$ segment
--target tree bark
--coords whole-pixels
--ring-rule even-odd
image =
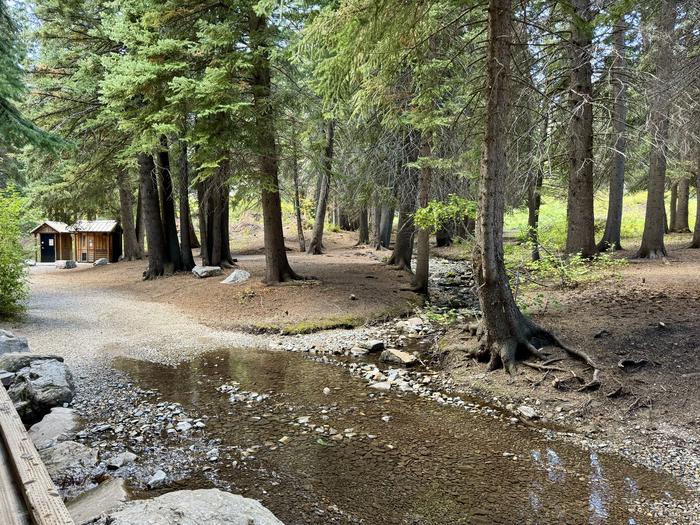
[[[158,153],[158,169],[162,186],[162,197],[161,204],[163,208],[162,213],[165,240],[168,252],[168,257],[173,266],[174,271],[182,271],[182,262],[175,215],[175,203],[170,166],[168,140],[164,135],[160,137],[161,149]]]
[[[380,243],[381,218],[381,214],[382,210],[380,205],[375,205],[373,208],[373,213],[372,236],[372,242],[375,247],[379,247]]]
[[[400,165],[399,180],[399,220],[393,254],[387,263],[412,273],[411,264],[415,230],[413,220],[417,202],[418,178],[416,168],[408,166],[417,160],[420,147],[420,134],[415,130],[411,130],[405,134],[403,152],[405,156]]]
[[[142,255],[145,255],[145,226],[143,218],[143,212],[141,188],[140,182],[139,184],[137,195],[136,218],[135,232],[138,244]]]
[[[416,236],[417,252],[416,269],[413,281],[413,291],[428,295],[430,247],[429,245],[430,239],[430,229],[418,228]],[[418,198],[418,204],[419,208],[426,208],[429,202],[432,177],[432,168],[429,166],[423,166],[420,171]],[[427,132],[423,132],[422,137],[420,156],[425,160],[432,158],[431,135]]]
[[[696,194],[696,216],[692,239],[690,248],[696,249],[700,249],[700,148],[698,146],[696,156],[696,168],[695,172]]]
[[[674,182],[671,186],[669,209],[669,221],[666,229],[666,233],[671,232],[675,232],[677,228],[677,217],[678,195],[678,183]]]
[[[192,249],[200,248],[201,246],[200,242],[197,237],[196,230],[194,226],[194,222],[192,219],[192,214],[190,209],[189,225],[190,231],[190,245]]]
[[[180,249],[182,270],[187,271],[191,271],[195,264],[192,252],[191,234],[193,230],[191,219],[189,201],[189,169],[187,143],[179,139],[179,153],[178,157],[180,214]]]
[[[138,158],[140,184],[144,215],[145,228],[149,246],[148,261],[148,267],[143,275],[146,280],[157,278],[165,273],[165,268],[169,261],[164,236],[160,210],[156,167],[151,154],[139,153]]]
[[[137,239],[134,221],[134,211],[133,194],[128,174],[125,170],[120,170],[117,175],[117,181],[119,190],[120,202],[120,213],[124,242],[124,259],[130,261],[143,258],[143,253]]]
[[[252,79],[253,107],[255,114],[255,132],[258,149],[261,192],[261,201],[263,212],[266,265],[265,281],[269,284],[300,278],[292,269],[287,258],[283,230],[278,168],[278,154],[275,133],[274,114],[271,97],[271,75],[269,57],[271,47],[269,42],[266,16],[255,13],[251,8],[249,12],[250,34],[250,46],[253,53],[252,68]]]
[[[608,207],[605,230],[602,238],[598,245],[599,251],[614,250],[621,250],[621,226],[623,207],[625,170],[626,141],[627,98],[625,81],[626,67],[626,53],[625,34],[626,26],[622,15],[616,23],[613,29],[613,58],[610,71],[610,82],[613,99],[612,106],[613,145],[612,170],[610,177]]]
[[[301,210],[299,183],[298,150],[296,129],[293,129],[292,133],[292,169],[294,189],[294,202],[299,249],[302,254],[306,251],[306,244],[304,234]]]
[[[334,143],[334,137],[335,121],[332,119],[327,122],[326,133],[326,144],[321,174],[321,181],[312,236],[307,252],[309,254],[318,255],[323,253],[323,237],[326,213],[330,188]]]
[[[566,254],[580,253],[583,257],[591,257],[597,252],[594,237],[593,190],[593,119],[592,102],[593,97],[591,57],[592,33],[590,26],[592,15],[590,0],[571,0],[576,19],[571,23],[569,104],[571,109],[570,122],[570,153],[569,185],[567,205],[567,231]]]
[[[528,191],[528,232],[527,236],[531,249],[531,260],[536,261],[540,260],[539,240],[538,230],[539,226],[539,216],[541,204],[541,192],[543,181],[543,171],[538,167],[535,175],[532,179]]]
[[[447,227],[443,227],[436,231],[436,247],[442,247],[451,246],[453,243],[449,229]]]
[[[686,178],[678,180],[678,196],[676,214],[676,232],[685,233],[690,232],[689,225],[689,189],[690,181]]]
[[[366,206],[363,206],[359,212],[358,216],[359,222],[358,242],[357,245],[365,245],[369,244],[369,227],[368,210]]]
[[[665,257],[667,254],[664,242],[664,196],[666,173],[666,155],[669,123],[670,101],[669,91],[672,78],[672,66],[673,56],[672,49],[676,16],[675,0],[661,0],[660,4],[659,21],[653,35],[654,45],[652,49],[655,73],[651,82],[651,103],[650,114],[651,138],[647,201],[642,241],[637,256],[641,258],[650,258]]]
[[[391,236],[395,212],[394,208],[383,207],[381,210],[380,229],[379,241],[376,247],[377,249],[384,248],[389,248],[391,241]]]

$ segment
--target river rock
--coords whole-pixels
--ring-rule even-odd
[[[362,348],[358,346],[359,347],[352,347],[350,350],[350,354],[354,357],[361,357],[365,356],[370,352],[366,348]]]
[[[97,259],[93,264],[93,266],[103,266],[109,264],[109,262],[107,258],[99,258],[101,259]]]
[[[217,266],[198,266],[193,267],[192,272],[196,277],[200,278],[204,278],[221,275],[223,274],[221,267]]]
[[[41,421],[33,425],[29,430],[29,435],[38,451],[55,445],[60,441],[64,441],[71,438],[77,426],[77,417],[74,409],[59,407],[54,407],[49,414],[45,415]]]
[[[147,486],[152,489],[158,488],[163,486],[167,483],[168,479],[166,473],[162,470],[157,470],[148,481]]]
[[[391,383],[387,381],[382,381],[380,382],[375,382],[370,384],[369,387],[370,388],[377,390],[384,391],[389,391],[391,388]]]
[[[526,405],[523,405],[518,407],[518,412],[524,417],[528,419],[534,419],[538,417],[538,415],[534,408],[531,407]]]
[[[221,282],[225,284],[233,284],[245,281],[249,279],[251,274],[244,270],[240,269],[236,269]]]
[[[94,469],[97,464],[98,458],[97,451],[75,441],[65,441],[57,443],[55,446],[39,451],[50,476],[56,485],[60,487],[65,487],[69,485],[81,485],[91,478]]]
[[[61,357],[34,354],[30,353],[13,353],[0,355],[0,368],[16,375],[8,389],[8,394],[15,404],[17,411],[24,422],[30,424],[38,421],[53,408],[71,402],[74,394],[74,385],[72,375]]]
[[[12,332],[5,330],[0,330],[0,354],[12,353],[29,352],[29,346],[26,338],[15,336]]]
[[[67,503],[67,507],[76,525],[81,525],[90,523],[113,510],[128,499],[128,494],[125,487],[125,481],[120,478],[112,478],[71,500]]]
[[[416,332],[420,331],[423,327],[423,320],[418,317],[414,317],[401,321],[397,322],[396,326],[397,330],[404,332]]]
[[[55,267],[58,269],[73,269],[77,267],[77,264],[75,260],[59,260],[55,261]]]
[[[258,501],[215,489],[186,490],[171,492],[149,500],[140,500],[128,502],[109,514],[100,524],[121,525],[174,525],[284,525],[275,516]]]
[[[406,352],[394,349],[387,349],[382,352],[380,358],[381,362],[400,364],[405,366],[409,366],[413,365],[417,363],[417,358],[413,355]]]
[[[359,347],[365,349],[371,353],[378,352],[382,351],[385,347],[384,341],[378,340],[366,340],[368,341],[363,341],[357,344]]]
[[[107,461],[107,468],[115,470],[132,463],[137,459],[137,455],[129,451],[124,452],[120,453],[113,456]]]

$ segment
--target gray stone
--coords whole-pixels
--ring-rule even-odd
[[[77,267],[77,264],[75,260],[56,260],[55,263],[56,268],[61,269],[73,269]]]
[[[113,510],[128,499],[128,494],[126,490],[124,480],[120,478],[114,478],[105,481],[96,487],[86,492],[71,500],[67,503],[67,507],[76,525],[81,525],[90,523]]]
[[[78,424],[76,412],[72,409],[60,407],[54,407],[49,414],[45,415],[41,421],[33,425],[29,430],[29,435],[37,449],[40,450],[53,446],[60,441],[70,440]]]
[[[366,356],[369,352],[370,351],[365,348],[358,347],[354,347],[350,349],[350,354],[355,357],[359,357]]]
[[[534,408],[531,407],[526,405],[523,405],[518,407],[518,412],[524,417],[528,419],[533,419],[539,417],[537,413]]]
[[[369,352],[379,352],[383,350],[385,346],[384,342],[380,340],[370,340],[364,341],[359,343],[358,346],[365,349]]]
[[[0,355],[0,368],[15,373],[16,377],[8,389],[9,396],[15,403],[15,407],[25,423],[34,423],[53,408],[61,406],[72,401],[74,390],[72,374],[62,360],[53,356],[42,356],[29,353]]]
[[[114,525],[248,525],[284,525],[275,516],[258,501],[215,489],[202,489],[190,491],[186,490],[171,492],[149,500],[139,500],[126,503],[111,513],[100,523]]]
[[[403,351],[394,349],[387,349],[382,352],[380,358],[381,362],[400,364],[405,366],[409,366],[413,365],[417,363],[417,358],[413,355]]]
[[[375,382],[370,384],[369,387],[370,388],[377,390],[384,391],[389,391],[391,388],[391,383],[387,381],[383,381],[381,382]]]
[[[183,421],[176,424],[176,430],[186,432],[184,431],[189,431],[192,427],[192,426],[189,422]]]
[[[79,443],[72,441],[62,441],[52,447],[41,450],[40,454],[50,476],[56,485],[60,487],[65,487],[69,485],[81,485],[91,478],[93,470],[97,464],[97,451]]]
[[[224,274],[220,266],[196,266],[192,269],[192,273],[199,278],[203,278],[215,276]]]
[[[111,457],[107,462],[107,469],[118,469],[126,465],[133,463],[137,459],[137,455],[129,451],[126,451],[115,455]]]
[[[8,331],[0,329],[0,354],[13,353],[29,352],[29,346],[26,337],[19,337]]]
[[[249,279],[251,274],[244,270],[240,269],[236,269],[221,282],[227,284],[233,284],[245,281]]]
[[[103,266],[109,264],[109,262],[107,258],[99,258],[101,259],[97,259],[93,264],[93,266]]]
[[[168,481],[166,473],[162,470],[157,470],[152,476],[149,480],[147,484],[149,488],[153,489],[161,487],[165,485]]]
[[[0,382],[4,387],[8,387],[13,383],[15,376],[16,378],[16,374],[4,370],[0,370]]]

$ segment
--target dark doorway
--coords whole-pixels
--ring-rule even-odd
[[[55,234],[40,234],[40,244],[41,262],[55,262],[55,252],[56,248],[55,243]]]

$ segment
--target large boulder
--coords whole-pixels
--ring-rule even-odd
[[[97,523],[105,525],[174,525],[284,525],[275,516],[258,501],[229,493],[216,489],[202,489],[198,490],[186,490],[171,492],[153,499],[127,502]]]
[[[77,267],[77,264],[75,260],[57,260],[55,263],[56,268],[61,269],[73,269]]]
[[[78,423],[78,419],[74,410],[69,408],[54,407],[49,414],[45,415],[41,421],[33,425],[28,433],[38,451],[54,446],[59,442],[71,439],[75,432]]]
[[[67,507],[76,525],[81,525],[90,523],[113,510],[128,499],[128,493],[127,493],[124,480],[120,478],[111,478],[92,489],[67,502]]]
[[[93,477],[95,468],[98,462],[98,456],[97,451],[75,441],[63,441],[54,446],[40,451],[40,455],[52,480],[61,489],[71,486],[80,486]]]
[[[0,354],[10,353],[29,352],[29,346],[26,338],[16,336],[9,331],[0,329]]]
[[[380,356],[380,360],[387,363],[398,364],[405,366],[411,366],[417,363],[417,358],[413,355],[409,353],[399,350],[395,349],[387,349],[382,352]]]
[[[240,269],[236,269],[221,282],[225,284],[233,284],[245,281],[249,279],[251,274],[244,270]]]
[[[63,362],[62,358],[55,356],[26,353],[12,353],[0,355],[0,369],[16,374],[8,388],[8,394],[14,402],[17,411],[24,422],[30,424],[38,421],[53,408],[61,406],[72,401],[75,389],[71,372]]]
[[[201,278],[216,276],[223,274],[222,268],[218,266],[195,266],[192,270],[192,272],[196,277]]]

